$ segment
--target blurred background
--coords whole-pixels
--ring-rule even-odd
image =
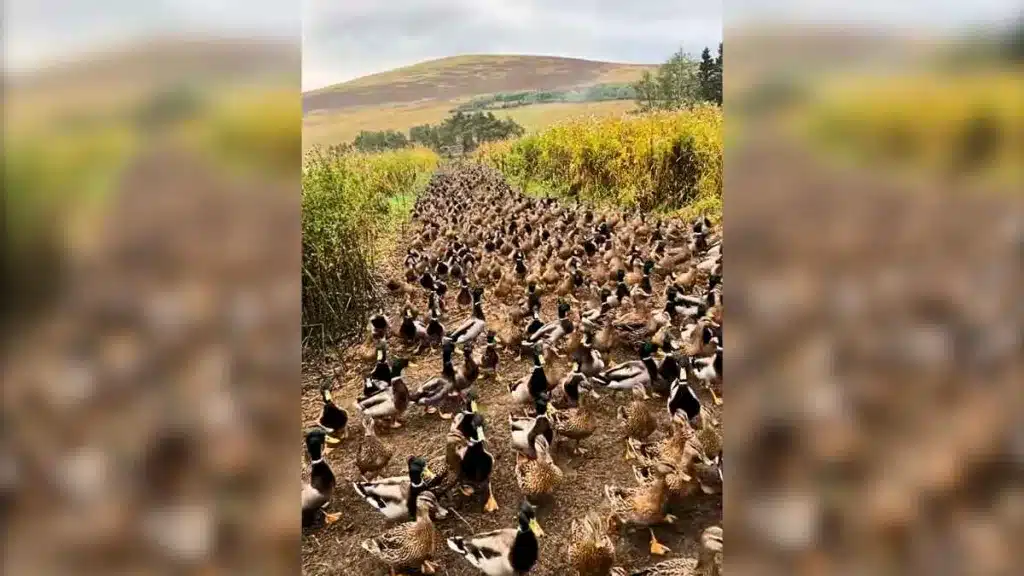
[[[725,507],[729,574],[1019,574],[1024,533],[1024,393],[1024,331],[1022,162],[1024,69],[1019,5],[1011,2],[787,3],[749,0],[726,2],[726,203],[730,273],[730,376]],[[299,564],[296,466],[277,464],[299,457],[299,322],[300,6],[282,2],[156,2],[17,0],[5,3],[5,149],[4,448],[0,460],[8,520],[6,566],[12,574],[148,572],[169,567],[180,572],[294,572]]]
[[[725,103],[727,134],[724,206],[729,252],[729,407],[725,435],[730,458],[724,502],[729,549],[725,556],[729,574],[1020,574],[1024,533],[1024,393],[1024,304],[1021,267],[1024,246],[1022,167],[1024,123],[1024,57],[1019,4],[1004,2],[798,3],[726,2]]]
[[[286,2],[168,2],[13,0],[4,4],[4,169],[5,181],[4,416],[3,485],[8,521],[5,566],[10,574],[149,573],[157,570],[190,573],[294,571],[298,564],[297,474],[281,458],[297,458],[300,290],[299,166],[301,137],[299,6]]]

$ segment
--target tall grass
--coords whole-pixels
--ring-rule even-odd
[[[302,172],[302,227],[303,231],[302,310],[304,325],[321,327],[326,340],[333,341],[357,333],[366,323],[369,311],[379,302],[371,272],[383,241],[409,217],[416,195],[427,183],[439,160],[437,155],[426,149],[419,148],[376,154],[327,152],[317,146],[305,155]]]
[[[811,140],[856,162],[924,174],[972,173],[998,181],[1021,181],[1024,152],[1024,81],[1019,74],[983,70],[978,72],[953,74],[922,74],[880,78],[862,77],[833,85],[813,102],[802,127]]]
[[[478,159],[495,167],[528,193],[542,192],[600,204],[612,204],[628,208],[697,214],[705,214],[714,219],[720,218],[722,202],[723,117],[720,107],[705,104],[688,111],[655,113],[607,118],[589,117],[570,120],[522,138],[482,146],[475,154]]]

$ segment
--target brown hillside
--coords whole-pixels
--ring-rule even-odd
[[[425,62],[411,66],[369,76],[308,92],[303,97],[303,114],[315,111],[328,111],[359,106],[382,106],[430,100],[447,101],[479,95],[513,91],[569,89],[603,82],[629,82],[638,79],[644,70],[655,66],[591,61],[580,59],[544,56],[502,55],[463,55]]]

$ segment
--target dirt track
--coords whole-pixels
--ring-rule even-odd
[[[556,444],[555,461],[565,474],[566,480],[540,508],[537,514],[547,536],[541,540],[541,558],[529,574],[552,575],[570,569],[564,560],[570,523],[592,509],[607,510],[603,490],[606,484],[633,487],[636,483],[630,464],[624,460],[625,442],[615,422],[615,408],[630,399],[624,393],[615,399],[605,394],[598,409],[602,421],[596,433],[581,444],[589,451],[583,456],[571,455],[571,444]],[[350,482],[359,475],[353,460],[362,431],[357,422],[349,422],[349,438],[326,457],[339,481],[329,511],[341,511],[344,517],[334,525],[316,527],[303,531],[303,574],[388,574],[387,568],[360,548],[360,542],[381,533],[388,525],[385,519],[357,496]],[[532,364],[529,358],[518,359],[515,351],[499,350],[501,360],[496,381],[482,375],[476,386],[487,427],[487,448],[496,458],[492,484],[500,509],[491,515],[482,512],[486,494],[448,496],[460,517],[453,515],[437,525],[445,536],[462,535],[514,526],[516,510],[521,497],[513,475],[515,453],[511,447],[507,421],[511,401],[505,383],[526,376]],[[645,567],[667,558],[696,557],[700,531],[722,522],[721,496],[698,495],[669,510],[679,518],[674,525],[654,528],[657,539],[673,551],[666,557],[652,557],[648,550],[649,534],[645,528],[632,534],[624,528],[615,539],[619,565],[629,570]],[[450,423],[425,413],[422,407],[412,405],[404,416],[405,427],[394,431],[379,425],[377,434],[396,449],[385,475],[404,475],[406,455],[436,456],[443,450],[443,440]],[[352,406],[372,365],[351,358],[352,347],[328,351],[329,364],[336,365],[345,379],[334,384],[336,401],[354,415]],[[396,337],[388,340],[391,357],[408,356],[415,362],[403,373],[411,389],[440,372],[441,363],[438,351],[417,356]],[[304,426],[315,424],[321,409],[315,374],[304,375],[302,406]],[[463,576],[480,573],[446,546],[436,557],[440,574]],[[649,440],[664,438],[669,426],[663,398],[654,397],[648,402],[661,421],[659,429]],[[459,309],[450,293],[448,310],[441,320],[452,328],[470,315],[471,308]],[[382,267],[384,277],[401,270],[405,250],[403,241]],[[488,293],[484,299],[485,314],[490,320],[504,313],[504,306]],[[702,386],[693,387],[721,426],[721,413]],[[604,358],[608,364],[636,358],[636,351],[620,348]],[[556,317],[556,298],[543,297],[542,320]],[[385,310],[393,325],[400,312],[400,301],[389,301]],[[413,302],[419,310],[425,310],[425,296],[422,290]],[[580,309],[574,306],[571,316],[578,326]],[[663,283],[654,282],[655,294],[662,294]],[[304,480],[308,478],[308,465],[303,454]]]

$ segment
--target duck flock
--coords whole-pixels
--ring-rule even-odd
[[[347,354],[366,365],[361,392],[352,404],[335,399],[334,388],[342,373],[321,375],[322,412],[305,437],[310,470],[302,497],[304,529],[314,532],[345,517],[346,511],[330,512],[335,494],[346,490],[390,522],[387,531],[361,542],[360,549],[394,574],[411,571],[433,574],[445,546],[482,574],[504,576],[529,573],[539,562],[544,534],[537,515],[554,495],[589,481],[586,475],[565,473],[568,462],[586,458],[588,440],[598,431],[621,439],[617,454],[631,465],[635,482],[603,485],[603,499],[573,519],[561,556],[580,576],[629,575],[617,562],[615,535],[623,530],[649,533],[649,567],[631,573],[653,575],[721,574],[722,527],[707,525],[700,533],[696,557],[681,557],[656,539],[652,526],[675,523],[699,499],[721,499],[722,487],[722,353],[722,233],[703,217],[690,221],[526,196],[513,189],[497,171],[478,164],[452,163],[436,172],[414,208],[403,261],[387,284],[394,310],[390,316],[382,306],[369,320],[365,342]],[[446,435],[428,439],[437,455],[408,455],[402,476],[381,477],[396,448],[376,433],[386,427],[390,436],[407,434],[409,419],[449,420]],[[515,513],[503,529],[459,536],[459,511],[495,514],[500,509],[491,480],[500,465],[511,468],[519,492]],[[326,457],[335,450],[353,455],[357,470],[342,482]],[[497,460],[487,432],[501,427],[513,458]],[[430,369],[430,378],[406,382],[408,367]],[[533,365],[525,375],[509,378],[509,369],[521,361]],[[362,433],[348,442],[349,427],[358,423]],[[481,398],[501,398],[487,406]]]

